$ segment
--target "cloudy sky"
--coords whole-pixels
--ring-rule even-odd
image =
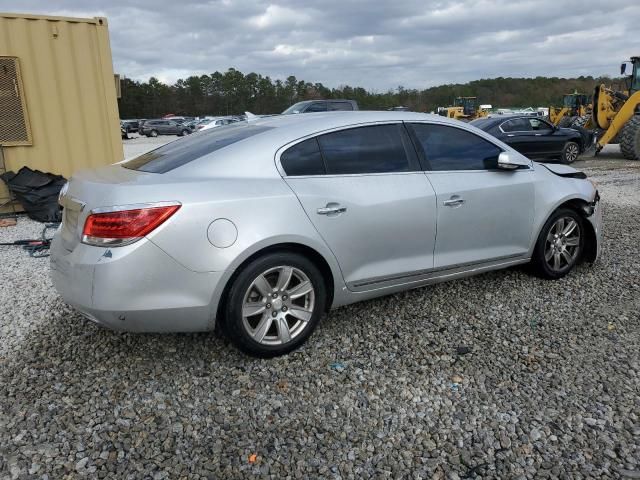
[[[332,87],[346,84],[381,91],[401,85],[409,89],[502,76],[546,76],[617,75],[620,62],[640,53],[638,30],[640,23],[640,0],[443,0],[439,1],[421,0],[152,0],[0,0],[0,11],[75,16],[105,16],[109,21],[115,71],[135,79],[146,79],[152,75],[168,82],[193,74],[209,73],[234,67],[247,74],[251,71],[283,79],[290,75]]]

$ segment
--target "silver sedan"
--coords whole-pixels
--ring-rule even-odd
[[[206,131],[175,141],[130,161],[74,175],[60,196],[65,218],[52,244],[51,260],[53,283],[64,299],[93,321],[115,329],[152,332],[212,330],[217,323],[233,343],[249,354],[267,357],[287,353],[306,341],[328,309],[400,291],[520,264],[530,264],[532,272],[544,278],[557,279],[569,273],[579,261],[595,262],[599,255],[602,231],[598,191],[585,175],[568,166],[537,164],[474,126],[437,116],[404,112],[331,112],[255,119]]]

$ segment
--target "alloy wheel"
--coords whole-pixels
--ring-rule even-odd
[[[284,345],[302,333],[311,319],[314,311],[315,301],[315,290],[308,276],[300,269],[290,266],[277,266],[267,270],[255,278],[245,293],[242,308],[242,319],[243,325],[248,334],[258,343],[266,345]]]
[[[567,162],[568,163],[572,163],[577,159],[579,154],[579,150],[578,145],[572,142],[567,145],[565,153],[565,158]]]
[[[552,225],[546,238],[544,256],[546,262],[550,269],[557,272],[564,270],[573,265],[577,258],[580,251],[580,226],[574,218],[568,217],[561,217]]]

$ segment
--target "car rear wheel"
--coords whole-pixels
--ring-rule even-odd
[[[265,255],[255,260],[244,268],[233,281],[226,302],[225,314],[221,324],[223,332],[238,348],[249,355],[266,358],[286,354],[304,343],[317,326],[325,310],[327,298],[325,282],[321,273],[314,263],[299,254],[282,252]]]
[[[566,142],[563,148],[561,156],[561,162],[565,164],[570,164],[574,162],[578,157],[580,153],[580,147],[576,142],[570,141]]]
[[[535,273],[542,278],[551,279],[558,279],[569,273],[579,260],[584,249],[583,219],[576,211],[569,209],[560,209],[549,218],[542,229],[535,247],[532,262]]]
[[[158,132],[155,130],[151,130],[150,134],[148,135],[152,137],[156,137],[158,136]]]

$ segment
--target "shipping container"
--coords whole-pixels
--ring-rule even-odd
[[[7,170],[17,171],[23,166],[68,177],[79,169],[110,164],[124,159],[107,20],[103,18],[74,18],[4,13],[0,13],[0,146]],[[0,188],[0,199],[7,194],[3,184]]]

